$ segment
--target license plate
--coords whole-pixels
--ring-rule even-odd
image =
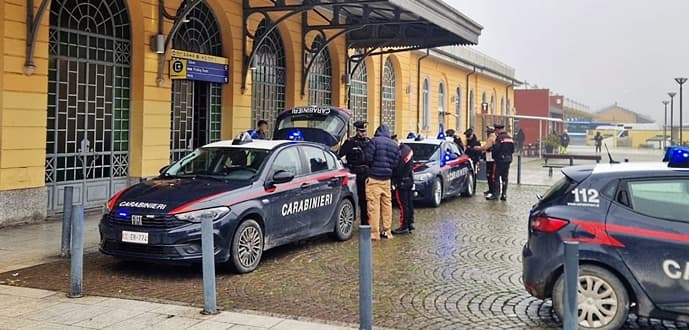
[[[148,233],[142,232],[141,232],[122,231],[122,242],[141,244],[148,244]]]

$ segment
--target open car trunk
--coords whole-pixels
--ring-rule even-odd
[[[293,139],[302,139],[306,141],[321,143],[336,149],[338,148],[340,143],[346,135],[351,113],[349,110],[339,108],[330,106],[307,106],[305,107],[297,107],[286,110],[279,115],[275,124],[274,139],[288,140]]]

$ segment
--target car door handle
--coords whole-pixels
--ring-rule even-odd
[[[339,182],[341,180],[337,177],[333,178],[331,178],[328,185],[332,187],[332,186],[336,186]]]
[[[300,185],[301,189],[305,189],[311,187],[315,185],[314,183],[304,183]]]

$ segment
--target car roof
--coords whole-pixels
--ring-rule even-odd
[[[284,144],[288,143],[292,143],[295,141],[285,140],[264,140],[254,140],[253,141],[241,144],[233,144],[233,140],[224,140],[211,143],[203,146],[204,147],[212,147],[235,148],[245,148],[256,149],[271,150]]]
[[[689,169],[685,168],[668,167],[668,163],[662,162],[624,162],[626,163],[610,164],[597,164],[593,169],[592,174],[605,174],[620,173],[637,172],[641,173],[646,172],[688,172]]]
[[[433,144],[437,145],[443,142],[444,142],[448,140],[443,140],[432,138],[429,138],[420,140],[410,139],[406,139],[402,140],[402,143],[409,144]]]

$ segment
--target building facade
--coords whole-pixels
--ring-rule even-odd
[[[612,105],[599,110],[594,115],[594,120],[600,122],[615,123],[630,123],[628,124],[636,123],[640,124],[649,123],[654,123],[655,121],[647,116],[638,113],[620,106],[616,103]]]
[[[539,135],[543,138],[554,132],[561,133],[563,129],[562,119],[564,118],[564,97],[560,95],[554,95],[547,89],[519,89],[514,92],[516,115],[556,119],[558,121],[540,121],[536,119],[520,119],[518,127],[525,132],[525,144],[533,144],[538,143]]]
[[[74,187],[74,202],[89,207],[101,207],[113,193],[143,178],[157,175],[159,169],[205,143],[230,138],[254,126],[259,119],[267,119],[271,126],[279,112],[293,106],[324,104],[352,108],[355,118],[367,120],[373,129],[383,122],[403,136],[411,131],[434,136],[440,123],[460,130],[477,125],[482,117],[480,103],[490,103],[490,112],[509,114],[512,110],[514,70],[484,55],[456,46],[439,46],[476,43],[482,27],[439,0],[409,3],[402,7],[387,1],[351,1],[339,8],[317,1],[309,5],[292,5],[269,1],[189,0],[185,1],[85,0],[0,0],[0,68],[0,225],[43,219],[62,210],[65,186]]]

